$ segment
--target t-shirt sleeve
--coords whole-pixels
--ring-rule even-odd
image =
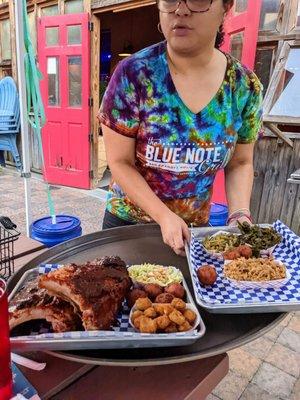
[[[258,138],[259,134],[262,130],[262,113],[263,89],[262,85],[256,75],[253,72],[250,77],[250,85],[249,89],[250,93],[247,100],[244,108],[242,112],[242,125],[238,132],[238,143],[242,144],[246,144],[255,142]]]
[[[117,67],[112,76],[102,100],[98,116],[100,122],[118,133],[125,136],[135,138],[139,127],[139,101],[133,79],[130,78],[130,74],[125,65],[121,62]]]

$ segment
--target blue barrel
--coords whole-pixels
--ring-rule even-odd
[[[211,205],[209,223],[212,226],[225,226],[228,218],[228,208],[226,205],[218,203],[212,203]]]
[[[31,238],[41,242],[47,247],[51,247],[68,240],[81,236],[82,232],[81,223],[80,219],[76,217],[68,215],[56,215],[56,224],[52,224],[52,218],[49,216],[39,219],[33,222],[30,227],[30,234]]]

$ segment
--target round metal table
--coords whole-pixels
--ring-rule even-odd
[[[192,361],[201,358],[205,358],[224,353],[234,348],[239,347],[261,336],[274,327],[285,317],[286,313],[242,314],[211,314],[199,307],[203,319],[206,326],[206,334],[192,345],[179,347],[158,348],[103,350],[70,351],[62,352],[48,352],[51,354],[62,358],[87,364],[104,365],[133,366],[160,365]],[[36,267],[39,263],[65,263],[72,262],[79,263],[106,255],[118,255],[129,264],[147,262],[175,266],[181,269],[192,294],[193,292],[187,261],[185,258],[177,256],[170,248],[163,243],[159,226],[151,224],[145,225],[127,226],[93,233],[64,243],[48,250],[21,268],[10,280],[7,288],[10,292],[24,272],[29,269]]]

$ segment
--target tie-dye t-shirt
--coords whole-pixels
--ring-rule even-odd
[[[198,226],[208,223],[213,182],[217,171],[225,167],[233,154],[236,143],[251,143],[255,141],[261,126],[262,104],[262,87],[256,75],[227,54],[227,68],[223,83],[214,97],[200,112],[194,113],[185,105],[176,90],[168,67],[166,42],[161,42],[136,53],[119,63],[111,79],[103,99],[99,114],[100,122],[116,132],[135,140],[136,152],[136,167],[153,191],[169,208],[187,222]],[[118,184],[112,179],[107,200],[107,210],[122,219],[132,222],[150,222],[151,218],[131,201]]]

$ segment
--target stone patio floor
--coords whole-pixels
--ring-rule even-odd
[[[288,315],[279,325],[262,337],[242,347],[229,352],[230,362],[230,371],[223,381],[216,387],[212,394],[206,400],[300,400],[300,311]],[[62,213],[74,215],[81,219],[84,234],[90,233],[100,229],[104,211],[103,191],[87,191],[64,187],[54,187],[52,192],[57,214]],[[15,222],[22,233],[26,233],[25,218],[24,187],[22,179],[17,173],[9,168],[0,169],[0,215],[8,216]],[[48,210],[45,184],[37,178],[31,178],[31,196],[33,220],[48,215]]]

